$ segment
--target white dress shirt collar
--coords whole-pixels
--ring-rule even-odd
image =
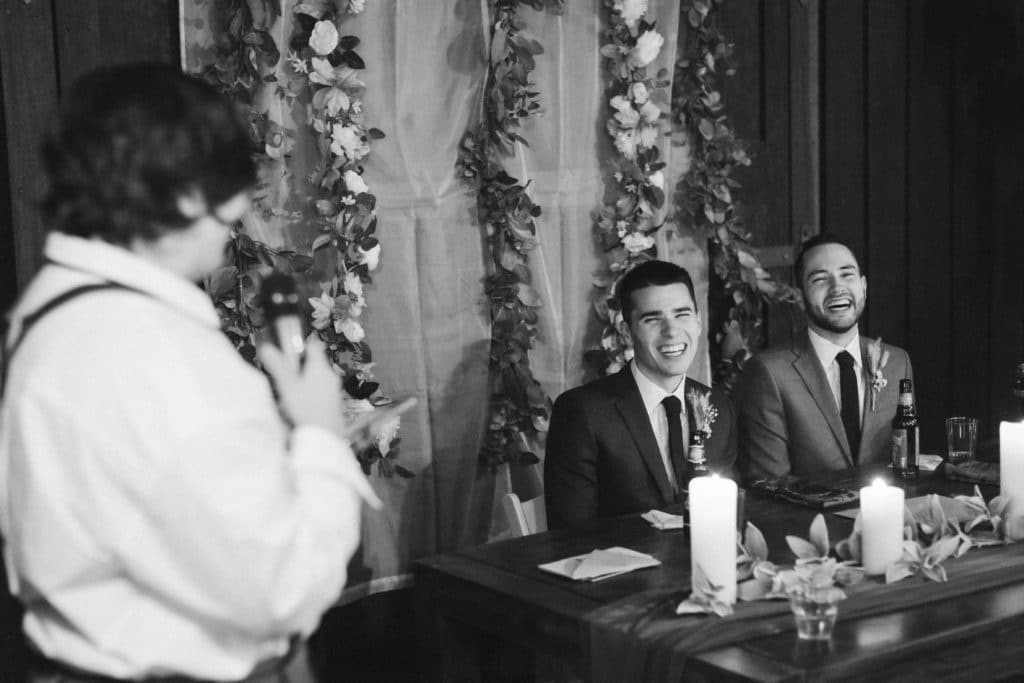
[[[44,253],[49,260],[95,278],[112,281],[144,292],[162,301],[204,324],[215,327],[219,326],[219,318],[207,294],[195,284],[136,255],[127,249],[96,239],[87,239],[53,231],[47,237]]]
[[[840,346],[827,339],[808,327],[808,334],[811,345],[825,373],[837,404],[841,408],[841,395],[839,369],[836,357],[842,351],[848,351],[854,359],[855,370],[858,381],[858,397],[861,414],[863,414],[864,396],[864,380],[862,352],[859,331],[855,326],[855,334],[845,346]]]

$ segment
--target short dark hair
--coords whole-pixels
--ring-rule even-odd
[[[686,286],[696,306],[696,299],[694,287],[691,277],[685,268],[669,262],[657,260],[650,260],[639,264],[630,270],[619,280],[616,291],[616,295],[623,318],[628,326],[631,322],[630,318],[633,309],[632,294],[636,291],[653,286],[662,286],[680,283]]]
[[[212,86],[167,64],[134,64],[99,69],[78,80],[66,96],[56,127],[45,139],[41,153],[50,184],[42,203],[42,211],[52,230],[83,237],[98,237],[113,244],[126,245],[136,238],[152,240],[169,231],[186,227],[192,221],[178,210],[178,198],[197,191],[209,207],[215,207],[255,184],[256,170],[251,139],[236,107]]]
[[[822,232],[804,241],[794,263],[794,268],[795,284],[797,288],[802,288],[804,263],[808,252],[815,248],[830,244],[835,244],[844,247],[850,251],[860,268],[860,263],[855,252],[851,246],[847,241],[836,235],[828,232]]]

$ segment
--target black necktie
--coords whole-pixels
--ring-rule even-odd
[[[853,460],[857,463],[860,439],[860,419],[858,383],[855,369],[854,358],[849,352],[844,350],[835,356],[840,368],[840,392],[841,416],[850,447]]]
[[[675,476],[678,491],[685,490],[687,469],[681,422],[680,418],[682,406],[680,400],[674,396],[666,396],[662,402],[668,422],[669,450],[670,459]]]

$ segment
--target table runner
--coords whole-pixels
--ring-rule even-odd
[[[617,683],[622,681],[679,682],[682,678],[686,663],[692,655],[757,638],[796,630],[788,600],[737,603],[734,615],[724,618],[707,615],[675,616],[675,608],[686,596],[688,589],[637,594],[602,607],[587,615],[588,636],[586,659],[590,664],[590,680],[594,683]],[[846,589],[849,597],[840,603],[839,620],[879,615],[979,591],[1024,582],[1024,543],[1001,547],[972,550],[965,556],[944,562],[949,580],[945,583],[936,583],[917,577],[886,585],[870,579]],[[690,576],[681,574],[681,583],[688,586]]]

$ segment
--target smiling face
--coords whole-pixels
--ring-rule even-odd
[[[804,255],[801,286],[809,326],[824,337],[840,345],[846,344],[864,309],[866,300],[866,279],[861,273],[857,261],[848,248],[840,244],[828,243],[812,249]]]
[[[628,332],[634,348],[634,359],[640,372],[668,392],[674,391],[692,363],[695,356],[702,327],[700,317],[688,287],[682,283],[649,286],[631,292],[632,308],[628,325]]]

